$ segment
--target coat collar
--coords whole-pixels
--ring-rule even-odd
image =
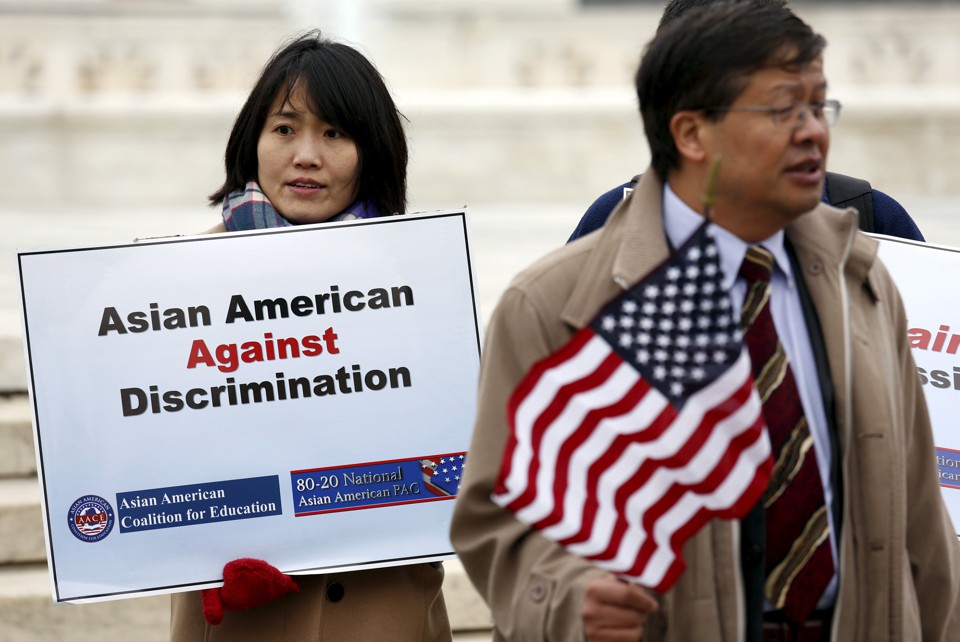
[[[653,171],[648,169],[632,192],[614,209],[605,225],[597,232],[583,240],[596,245],[582,271],[561,314],[561,319],[578,330],[588,324],[602,307],[622,290],[632,286],[668,258],[669,250],[662,219],[662,184]],[[855,236],[857,217],[854,209],[840,210],[825,204],[821,204],[797,220],[786,229],[787,237],[796,252],[799,264],[806,274],[818,274],[830,266],[838,279],[841,257],[846,256],[844,271],[857,282],[865,282],[876,257],[878,242],[862,235]]]

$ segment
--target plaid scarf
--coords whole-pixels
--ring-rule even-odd
[[[271,204],[256,181],[251,181],[246,184],[245,189],[232,192],[224,198],[222,214],[226,231],[248,230],[290,226],[295,225],[283,217]],[[380,215],[369,202],[355,201],[341,213],[333,217],[328,221],[343,221],[370,218]]]

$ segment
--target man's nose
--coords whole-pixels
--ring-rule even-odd
[[[809,140],[819,143],[829,141],[829,125],[824,117],[818,118],[815,112],[811,106],[807,105],[804,110],[799,116],[799,121],[793,133],[795,142],[804,142]]]

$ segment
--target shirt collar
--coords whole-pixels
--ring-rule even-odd
[[[703,222],[703,217],[688,206],[674,193],[665,182],[663,198],[663,214],[665,231],[672,247],[680,247]],[[720,255],[721,265],[724,275],[723,286],[729,290],[734,285],[747,250],[750,245],[729,231],[716,225],[711,225],[710,229],[717,244]],[[784,275],[789,283],[793,282],[792,270],[784,242],[785,235],[783,230],[779,230],[774,235],[754,245],[759,245],[770,251],[773,256],[777,270]]]

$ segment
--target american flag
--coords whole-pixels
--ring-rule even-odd
[[[462,478],[466,463],[466,452],[439,457],[425,458],[420,461],[424,484],[429,492],[439,496],[456,496],[460,488]]]
[[[668,260],[646,278],[604,306],[595,319],[555,353],[536,364],[516,388],[508,404],[508,419],[511,429],[492,499],[548,538],[602,568],[657,591],[669,590],[683,571],[682,546],[709,518],[742,518],[761,496],[771,472],[771,451],[748,356],[739,329],[739,318],[723,285],[718,253],[709,222],[704,224]]]

